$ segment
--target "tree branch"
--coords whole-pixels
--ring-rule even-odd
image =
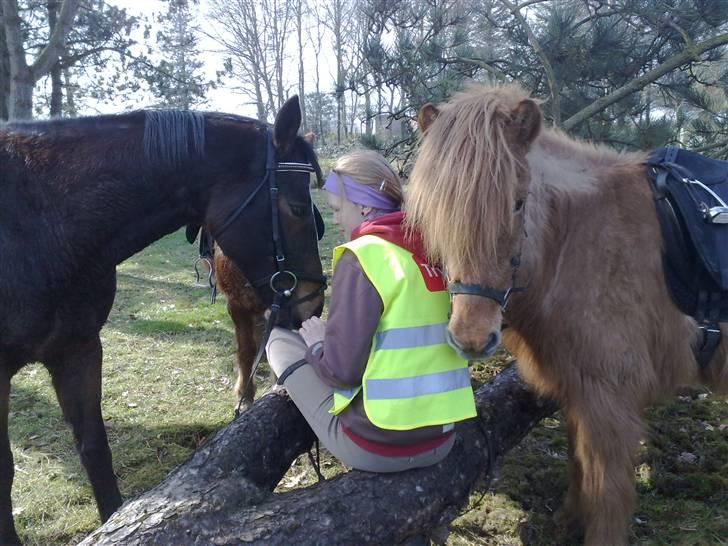
[[[523,28],[527,35],[532,48],[541,61],[543,67],[548,81],[551,100],[551,105],[550,109],[554,125],[559,126],[561,122],[560,97],[560,91],[554,70],[548,58],[527,21],[520,12],[521,8],[534,2],[527,2],[519,7],[508,0],[500,0],[507,7]]]
[[[572,129],[590,117],[634,92],[638,91],[673,70],[686,63],[698,60],[703,53],[728,43],[728,33],[724,33],[705,41],[686,48],[680,53],[672,57],[655,68],[647,72],[640,77],[617,89],[608,95],[597,100],[587,107],[578,112],[566,120],[562,126],[565,131]]]
[[[60,56],[64,49],[66,38],[71,28],[80,4],[80,0],[64,0],[59,11],[57,21],[52,33],[46,46],[40,53],[35,61],[30,68],[34,81],[35,81],[50,70],[51,66],[58,61]]]

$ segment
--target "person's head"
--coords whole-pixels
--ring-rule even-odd
[[[400,179],[386,159],[375,151],[362,150],[352,152],[341,157],[334,166],[324,186],[328,192],[328,203],[335,210],[333,223],[338,225],[347,239],[351,238],[352,231],[365,220],[372,219],[382,214],[396,211],[401,208],[403,195]]]

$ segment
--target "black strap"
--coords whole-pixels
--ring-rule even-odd
[[[254,360],[245,389],[241,395],[240,399],[234,413],[235,418],[240,417],[242,402],[249,391],[255,374],[260,363],[272,330],[276,323],[281,306],[283,295],[279,293],[276,293],[270,309],[270,313],[266,323],[264,334]]]
[[[498,290],[484,285],[458,282],[452,282],[448,284],[448,292],[453,295],[457,294],[461,294],[479,296],[491,299],[503,306],[507,300],[510,290]]]
[[[696,359],[701,369],[703,369],[708,365],[721,341],[721,331],[718,322],[706,322],[699,325],[702,335],[702,339],[701,343],[695,350]]]
[[[253,191],[238,207],[228,218],[221,227],[215,234],[215,238],[219,240],[219,239],[222,234],[238,217],[242,212],[250,203],[268,180],[266,174],[256,188]]]
[[[293,373],[298,369],[304,365],[307,364],[307,360],[304,358],[294,363],[287,368],[276,381],[276,385],[284,385],[285,380]]]

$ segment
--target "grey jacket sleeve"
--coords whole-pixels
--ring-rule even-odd
[[[348,388],[360,385],[369,355],[372,342],[383,311],[383,304],[376,289],[366,276],[359,262],[353,253],[346,251],[338,262],[333,276],[331,297],[324,341],[308,348],[306,359],[314,368],[321,379],[327,384],[335,388]]]

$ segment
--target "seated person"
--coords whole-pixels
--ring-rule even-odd
[[[401,182],[386,160],[373,151],[357,151],[340,158],[323,186],[335,212],[334,219],[349,242],[334,249],[334,275],[327,323],[315,316],[303,323],[298,333],[275,327],[266,348],[269,364],[323,445],[344,464],[362,471],[393,472],[436,464],[447,456],[454,442],[453,423],[476,416],[467,363],[446,342],[449,300],[441,270],[423,260],[424,252],[418,235],[407,231],[403,223]]]

